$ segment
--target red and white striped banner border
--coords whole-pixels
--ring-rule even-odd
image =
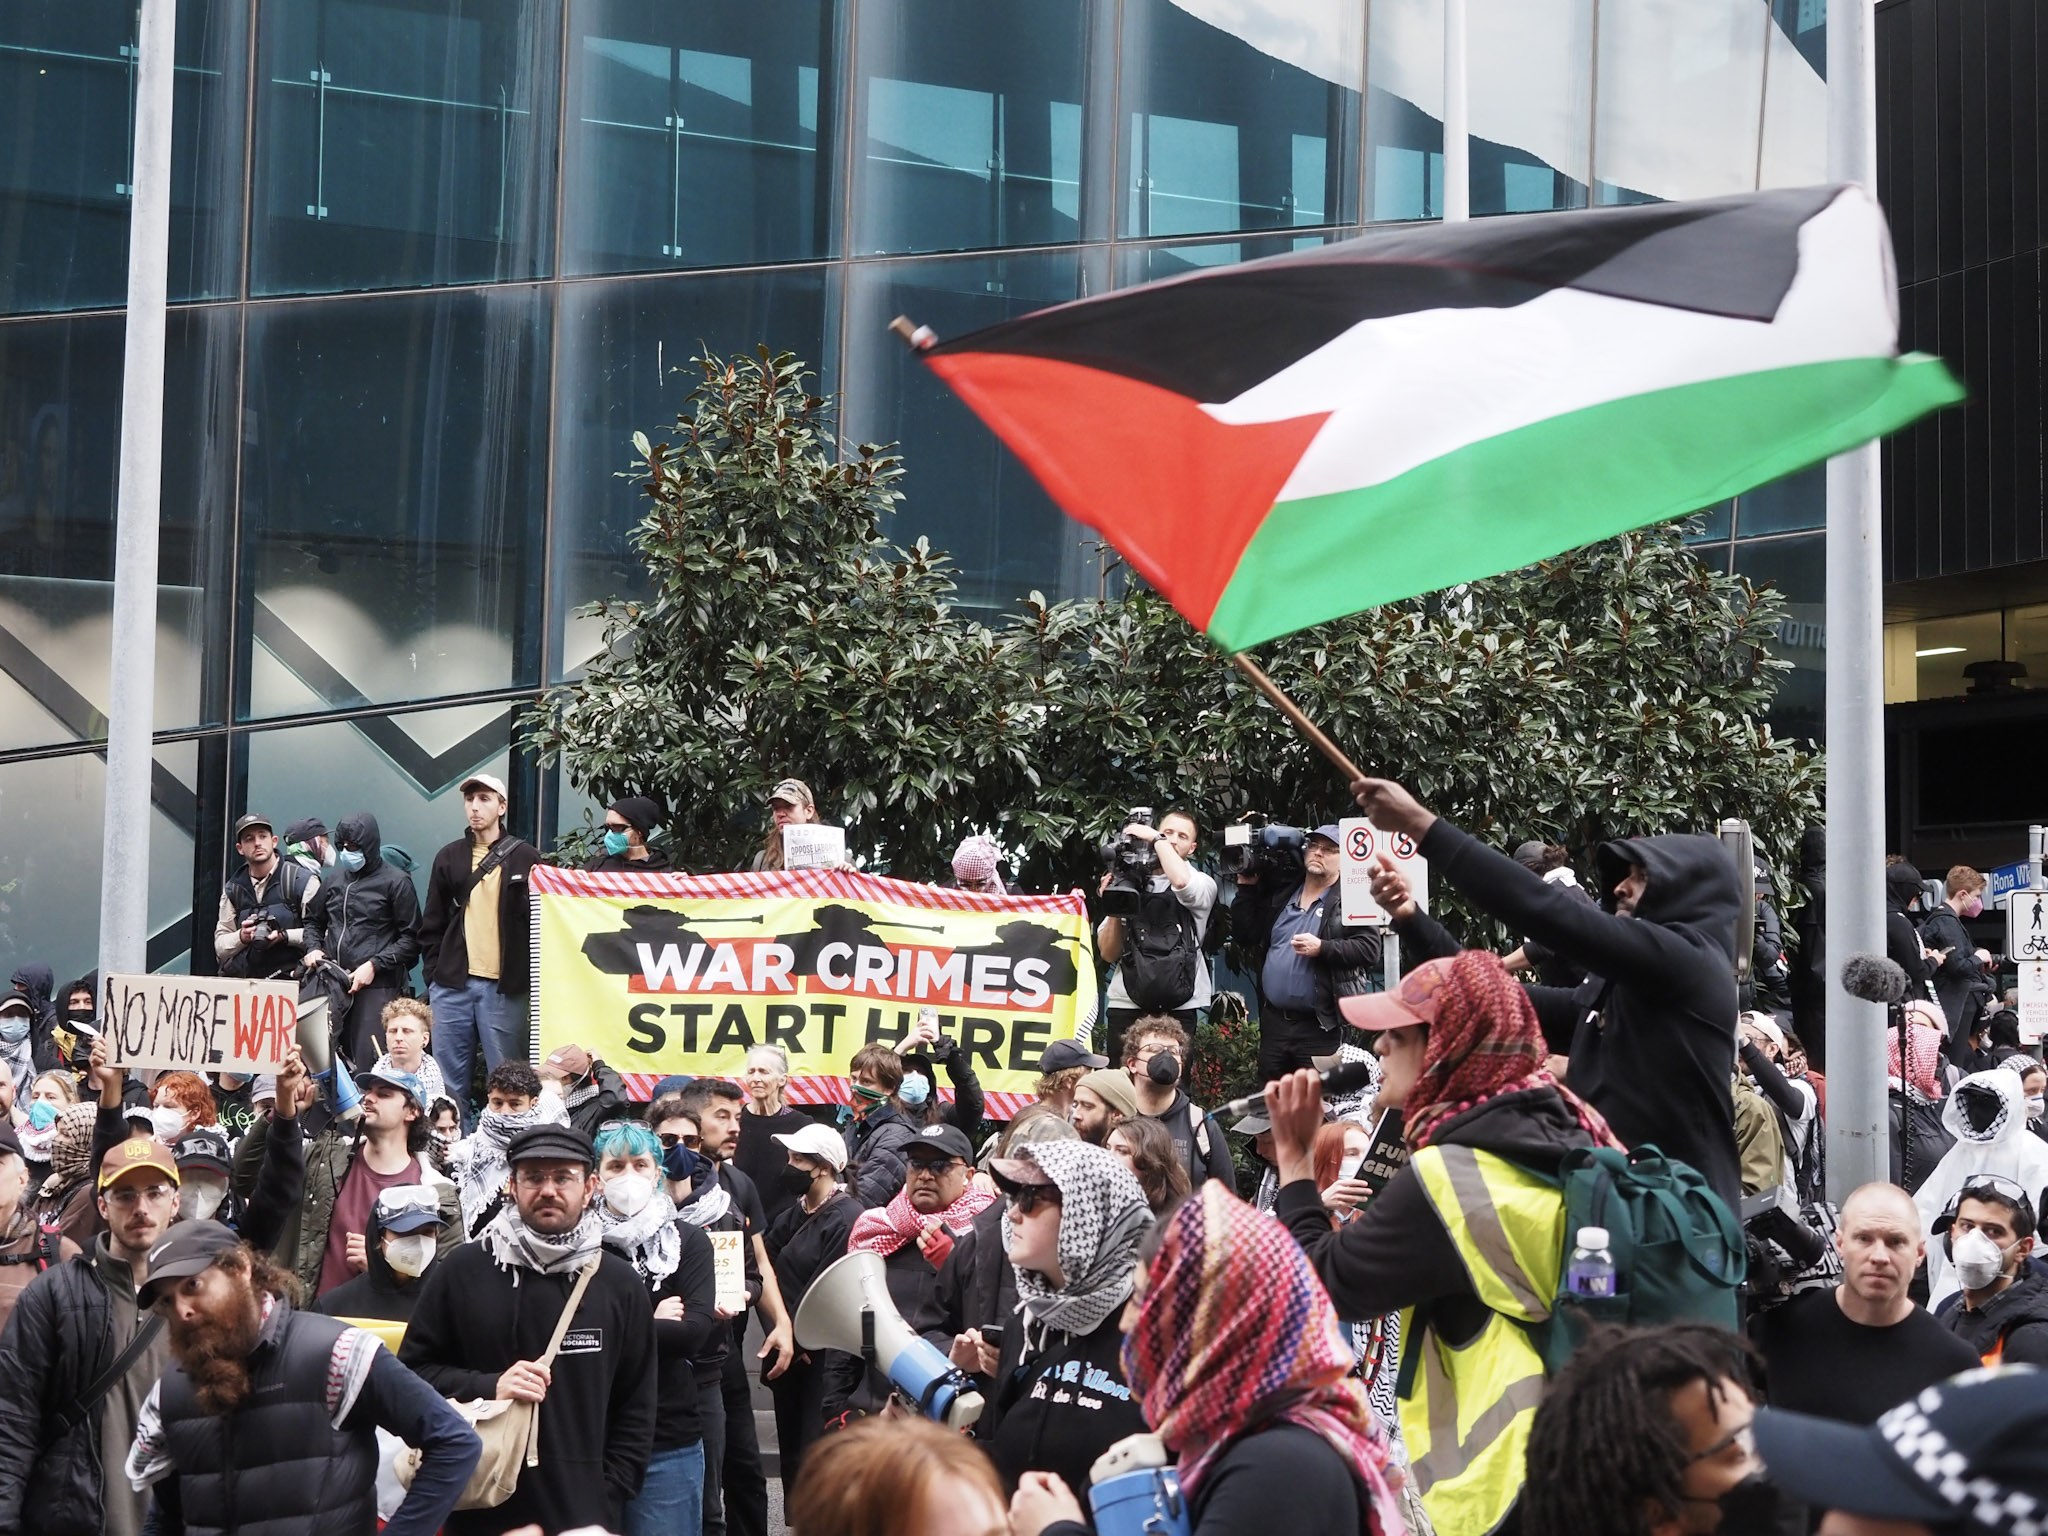
[[[779,898],[873,901],[920,909],[997,913],[1083,914],[1087,911],[1085,897],[1078,890],[1059,895],[985,894],[843,870],[803,870],[697,875],[664,873],[584,872],[538,863],[530,873],[530,887],[536,894],[612,898],[643,898],[756,900]]]
[[[796,1077],[786,1082],[784,1096],[787,1102],[796,1106],[840,1105],[850,1101],[851,1086],[847,1077]],[[986,1095],[985,1117],[997,1121],[1008,1121],[1036,1100],[1031,1094],[991,1092]],[[630,1099],[640,1103],[650,1102],[655,1086],[667,1074],[620,1073]],[[941,1098],[950,1102],[954,1095],[949,1088],[941,1088]]]

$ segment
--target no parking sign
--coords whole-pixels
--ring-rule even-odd
[[[1370,893],[1370,881],[1382,856],[1390,859],[1408,882],[1420,906],[1428,907],[1428,862],[1419,854],[1414,839],[1405,833],[1385,833],[1363,818],[1349,818],[1339,823],[1342,915],[1344,924],[1383,926],[1391,919]]]

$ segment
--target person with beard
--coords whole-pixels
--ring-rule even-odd
[[[379,1427],[422,1452],[406,1499],[381,1529],[396,1536],[431,1536],[454,1509],[480,1457],[481,1440],[454,1408],[364,1330],[295,1308],[296,1280],[216,1222],[181,1222],[150,1254],[151,1270],[137,1301],[165,1318],[173,1360],[143,1407],[124,1468],[131,1487],[154,1496],[158,1528],[170,1530],[247,1530],[279,1525],[312,1536],[370,1536],[379,1529],[376,1504]]]
[[[1329,1299],[1286,1229],[1213,1182],[1147,1234],[1121,1321],[1129,1336],[1123,1352],[1128,1384],[1176,1466],[1191,1528],[1200,1536],[1266,1536],[1281,1511],[1295,1530],[1364,1536],[1401,1536],[1409,1529],[1396,1493],[1388,1446],[1360,1384],[1350,1378],[1350,1357]],[[1080,1536],[1086,1529],[1074,1488],[1054,1473],[1025,1473],[1011,1508],[1013,1536]]]
[[[779,1181],[787,1198],[779,1214],[772,1216],[764,1241],[783,1301],[793,1316],[819,1274],[844,1255],[861,1207],[839,1184],[846,1157],[843,1140],[823,1124],[807,1123],[792,1131],[774,1133],[785,1161]],[[793,1496],[805,1451],[823,1432],[827,1379],[838,1368],[835,1351],[799,1351],[784,1373],[768,1382],[774,1401],[781,1478],[786,1502]],[[741,1146],[755,1132],[751,1123],[742,1136]]]
[[[1069,1118],[1080,1139],[1097,1146],[1105,1145],[1110,1132],[1129,1121],[1139,1117],[1132,1078],[1118,1069],[1104,1068],[1089,1073],[1076,1084]]]
[[[613,802],[605,811],[602,834],[603,852],[585,867],[592,872],[620,871],[650,873],[671,871],[672,865],[666,848],[650,846],[649,839],[662,821],[662,809],[653,799],[643,796],[627,796]]]
[[[1001,1231],[1015,1275],[1021,1315],[1006,1329],[996,1358],[981,1370],[1000,1385],[989,1449],[1007,1489],[1014,1491],[1027,1473],[1054,1473],[1072,1487],[1084,1487],[1093,1462],[1118,1441],[1149,1428],[1124,1372],[1120,1315],[1133,1290],[1133,1273],[1140,1241],[1153,1222],[1141,1186],[1113,1153],[1076,1141],[1038,1141],[992,1163],[992,1172],[1008,1203],[1008,1219]]]
[[[444,1251],[457,1240],[452,1227],[460,1210],[456,1191],[424,1155],[429,1136],[418,1079],[395,1071],[387,1075],[367,1074],[360,1081],[362,1103],[358,1124],[337,1118],[316,1139],[309,1153],[297,1232],[277,1250],[289,1254],[305,1294],[314,1300],[366,1270],[368,1261],[367,1226],[378,1195],[389,1188],[424,1184],[437,1188],[450,1229],[443,1234]],[[278,1130],[274,1122],[269,1133],[274,1140]]]
[[[885,1208],[865,1210],[852,1228],[846,1252],[867,1251],[882,1257],[890,1299],[906,1323],[921,1331],[931,1310],[938,1271],[958,1238],[996,1197],[972,1181],[972,1146],[956,1126],[938,1125],[925,1127],[906,1149],[908,1172],[906,1187]],[[826,1418],[880,1412],[894,1391],[886,1373],[847,1355],[827,1395]]]
[[[327,958],[348,973],[348,1009],[344,1019],[336,1022],[336,1038],[344,1055],[358,1070],[376,1061],[384,1046],[378,1035],[383,1008],[400,994],[420,953],[418,896],[411,875],[383,859],[380,827],[372,814],[364,811],[342,818],[335,831],[336,869],[321,881],[307,920],[305,965],[309,968]]]
[[[698,1126],[700,1155],[711,1160],[718,1183],[730,1196],[743,1233],[742,1259],[747,1305],[758,1309],[766,1337],[759,1356],[770,1361],[765,1373],[770,1379],[783,1373],[795,1352],[792,1323],[783,1304],[762,1239],[767,1223],[758,1190],[732,1162],[742,1129],[744,1094],[733,1082],[709,1077],[696,1080],[678,1096],[683,1112]],[[768,1502],[743,1347],[747,1328],[746,1309],[729,1314],[733,1347],[726,1356],[722,1378],[724,1434],[715,1478],[707,1470],[707,1485],[721,1492],[705,1523],[713,1533],[729,1526],[743,1536],[765,1536]]]
[[[1159,1121],[1165,1127],[1185,1165],[1191,1186],[1197,1189],[1210,1178],[1222,1179],[1228,1187],[1235,1188],[1235,1169],[1221,1124],[1211,1114],[1194,1104],[1180,1088],[1190,1043],[1187,1032],[1171,1014],[1147,1014],[1136,1019],[1123,1034],[1121,1066],[1132,1082],[1137,1114]]]
[[[651,1456],[640,1491],[626,1506],[624,1536],[664,1536],[701,1529],[704,1474],[703,1426],[695,1369],[696,1358],[710,1347],[720,1326],[715,1309],[715,1257],[710,1239],[698,1227],[679,1221],[661,1172],[661,1149],[655,1134],[638,1121],[612,1120],[598,1129],[594,1142],[601,1193],[595,1204],[602,1225],[604,1245],[630,1262],[650,1297],[658,1362],[657,1408]]]
[[[366,1266],[363,1272],[320,1297],[312,1310],[368,1328],[395,1351],[418,1301],[425,1277],[439,1258],[441,1236],[448,1225],[439,1190],[425,1185],[400,1185],[379,1192],[365,1229]]]
[[[0,1341],[0,1534],[17,1536],[141,1536],[147,1504],[120,1474],[144,1400],[171,1357],[161,1326],[137,1302],[137,1288],[147,1279],[149,1255],[176,1217],[178,1174],[168,1149],[147,1136],[119,1143],[102,1161],[97,1178],[99,1212],[106,1229],[82,1254],[39,1275],[22,1291]]]
[[[658,1356],[646,1282],[627,1259],[604,1248],[592,1141],[567,1126],[546,1124],[521,1132],[509,1150],[511,1199],[474,1242],[458,1246],[431,1270],[407,1330],[399,1358],[442,1394],[458,1400],[505,1399],[538,1403],[538,1463],[523,1466],[514,1494],[498,1508],[453,1514],[445,1524],[450,1536],[493,1536],[531,1522],[552,1534],[588,1524],[618,1530],[626,1506],[643,1487],[658,1418]],[[540,1363],[585,1269],[588,1283],[551,1367]]]
[[[1439,1531],[1491,1531],[1513,1516],[1543,1363],[1525,1326],[1546,1314],[1558,1277],[1523,1274],[1512,1255],[1562,1251],[1566,1213],[1557,1173],[1566,1154],[1589,1146],[1620,1146],[1599,1113],[1551,1076],[1533,1005],[1496,956],[1480,950],[1417,965],[1392,992],[1343,999],[1346,1022],[1375,1034],[1382,1067],[1377,1106],[1401,1111],[1410,1158],[1352,1220],[1334,1229],[1313,1176],[1312,1147],[1322,1123],[1321,1086],[1314,1072],[1296,1072],[1269,1085],[1265,1096],[1283,1183],[1273,1213],[1290,1228],[1326,1286],[1339,1316],[1364,1319],[1416,1308],[1404,1338],[1404,1378],[1414,1382],[1398,1404],[1400,1427],[1425,1511]],[[1505,1240],[1483,1244],[1471,1235],[1482,1220]],[[1457,1438],[1444,1433],[1449,1424],[1486,1427]],[[1408,1370],[1418,1351],[1426,1369]]]
[[[1363,778],[1351,785],[1355,800],[1383,833],[1413,837],[1432,872],[1488,913],[1587,969],[1587,982],[1572,991],[1532,985],[1527,992],[1548,1047],[1569,1057],[1567,1084],[1610,1124],[1624,1145],[1650,1144],[1696,1169],[1732,1212],[1740,1209],[1740,1177],[1729,1083],[1736,1063],[1736,926],[1747,869],[1739,873],[1720,839],[1705,835],[1665,835],[1612,840],[1595,851],[1596,887],[1612,910],[1582,900],[1486,846],[1421,805],[1405,788],[1387,779]],[[1417,908],[1405,880],[1384,860],[1372,883],[1375,900],[1395,919],[1408,958],[1408,934],[1421,924],[1442,940],[1450,936]],[[1440,944],[1420,946],[1419,955],[1444,957]]]
[[[615,1070],[583,1048],[572,1044],[561,1046],[552,1051],[536,1070],[544,1087],[551,1082],[557,1085],[570,1125],[593,1136],[597,1127],[625,1112],[626,1098],[625,1085]]]
[[[504,1206],[509,1169],[507,1155],[512,1141],[525,1131],[543,1124],[567,1124],[567,1114],[558,1095],[542,1095],[540,1079],[532,1066],[521,1060],[506,1060],[492,1069],[486,1083],[486,1105],[472,1134],[453,1145],[448,1154],[449,1171],[459,1190],[463,1235],[473,1240]]]
[[[22,1290],[38,1275],[58,1263],[74,1258],[81,1251],[78,1244],[63,1236],[55,1220],[39,1221],[34,1203],[29,1197],[29,1168],[11,1131],[0,1125],[0,1331],[4,1327]]]

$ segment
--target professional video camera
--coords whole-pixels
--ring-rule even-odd
[[[1126,836],[1120,829],[1118,834],[1100,844],[1100,855],[1111,877],[1100,897],[1100,905],[1106,915],[1128,917],[1136,914],[1158,864],[1156,850],[1149,840]],[[1154,826],[1154,813],[1150,806],[1131,807],[1122,825]]]
[[[1224,828],[1224,847],[1218,864],[1224,877],[1235,877],[1241,874],[1299,874],[1302,869],[1307,830],[1297,827],[1272,823],[1264,813],[1252,812],[1239,822]]]

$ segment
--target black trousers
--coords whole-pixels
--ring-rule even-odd
[[[1160,1011],[1120,1007],[1105,1008],[1106,1042],[1101,1053],[1107,1056],[1112,1067],[1122,1066],[1122,1047],[1124,1036],[1130,1024],[1147,1013]],[[1198,1027],[1198,1010],[1192,1007],[1173,1011],[1171,1015],[1187,1033],[1192,1041]]]
[[[1282,1009],[1263,1004],[1260,1017],[1260,1042],[1256,1074],[1261,1085],[1296,1069],[1313,1067],[1313,1058],[1335,1054],[1339,1047],[1342,1033],[1335,1027],[1326,1027],[1313,1012]]]
[[[722,1529],[736,1536],[767,1536],[767,1490],[750,1394],[750,1352],[746,1346],[744,1317],[735,1320],[733,1345],[727,1354],[721,1386],[723,1408],[722,1443],[715,1458],[707,1436],[707,1486],[705,1500],[705,1530]],[[720,1498],[714,1500],[710,1485],[715,1468]],[[714,1527],[713,1520],[722,1514],[720,1525]]]
[[[801,1469],[801,1460],[808,1446],[822,1436],[827,1372],[820,1353],[806,1357],[800,1356],[782,1375],[767,1382],[773,1396],[781,1480],[786,1508]]]
[[[341,1036],[341,1048],[357,1071],[369,1071],[382,1052],[383,1039],[381,1018],[384,1007],[401,995],[399,987],[374,982],[351,997]]]

